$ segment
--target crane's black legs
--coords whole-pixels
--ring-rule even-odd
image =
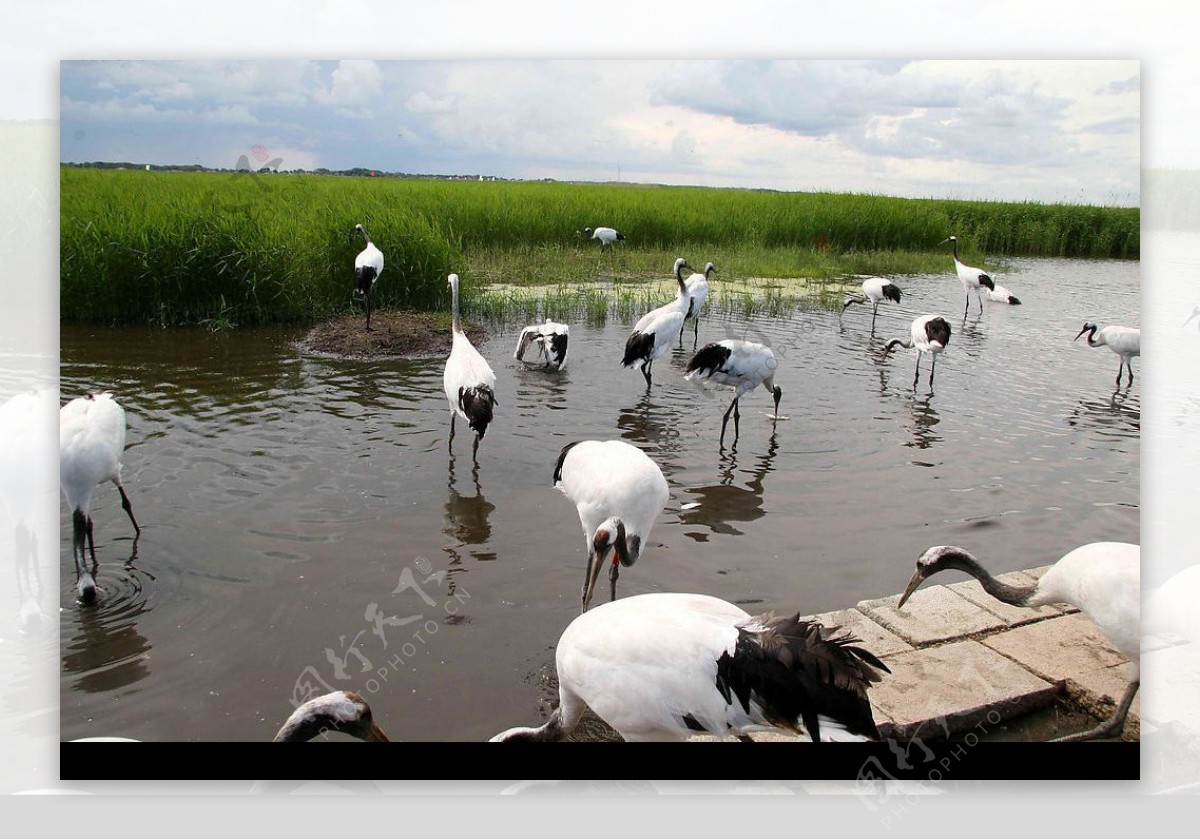
[[[877,314],[878,310],[878,303],[875,303],[873,310],[873,316],[872,320],[871,329],[873,335],[875,327]]]
[[[1054,742],[1069,742],[1119,736],[1124,727],[1125,721],[1129,710],[1140,685],[1140,680],[1131,682],[1112,717],[1092,729],[1055,739]]]
[[[917,356],[916,367],[914,376],[913,387],[914,391],[915,391],[919,380],[920,362],[922,354],[918,350]]]
[[[366,304],[366,331],[371,331],[370,320],[371,322],[371,293],[369,288],[365,294]]]
[[[136,534],[140,536],[140,528],[133,514],[131,503],[127,495],[122,486],[118,483],[117,487],[121,497],[123,507],[135,529]]]
[[[648,391],[652,386],[651,368],[654,360],[651,360],[642,365],[642,372],[647,384]]]
[[[481,436],[477,434],[474,440],[473,449],[473,460],[477,467],[477,452],[478,448],[481,438]]]
[[[1133,381],[1133,374],[1131,361],[1127,361],[1122,356],[1116,380],[1117,387],[1119,387],[1121,383],[1121,376],[1126,367],[1128,370],[1129,376],[1127,385],[1132,385]]]
[[[695,350],[698,344],[698,317],[694,319],[694,336],[693,349]]]
[[[936,362],[937,354],[931,354],[932,357],[931,362],[931,370],[929,382],[930,386],[931,391],[933,387],[934,376],[936,368]]]
[[[735,425],[735,442],[740,434],[739,420],[740,414],[738,407],[739,398],[735,398],[723,416],[722,430],[720,439],[720,443],[723,445],[724,438],[728,421],[731,413],[733,414]]]
[[[966,303],[964,309],[964,319],[966,318],[969,310],[969,290],[966,295]]]
[[[449,438],[448,443],[448,448],[452,453],[452,444],[455,434],[455,429],[456,413],[452,411],[451,420],[451,425]]]

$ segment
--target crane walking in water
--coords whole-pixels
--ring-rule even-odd
[[[452,348],[444,369],[444,390],[452,413],[449,446],[452,450],[456,417],[461,417],[476,434],[473,446],[473,459],[477,460],[478,446],[493,419],[494,408],[497,403],[494,392],[496,380],[494,372],[463,331],[461,323],[459,304],[459,278],[457,274],[449,274],[448,281],[452,294]]]
[[[980,269],[966,265],[959,260],[957,249],[957,240],[956,236],[951,236],[938,244],[952,243],[954,250],[954,262],[957,275],[963,285],[966,295],[966,304],[964,310],[964,319],[969,309],[970,294],[974,290],[979,300],[980,312],[983,312],[983,296],[982,289],[986,287],[990,292],[996,288],[994,282],[988,274]]]
[[[723,417],[720,441],[722,445],[731,411],[735,424],[735,442],[740,432],[739,423],[740,416],[739,401],[742,396],[760,385],[773,393],[775,413],[772,417],[773,422],[778,419],[778,409],[783,389],[774,384],[774,376],[778,366],[773,351],[764,345],[743,340],[728,339],[707,345],[693,356],[686,367],[686,378],[690,381],[710,380],[720,384],[735,388],[735,396]]]
[[[652,384],[651,369],[654,361],[666,354],[670,349],[685,320],[689,299],[686,283],[682,275],[682,270],[690,267],[685,259],[681,257],[675,261],[674,274],[678,289],[676,299],[646,314],[637,322],[626,343],[622,364],[626,369],[639,364],[649,390]]]
[[[848,307],[855,304],[864,304],[871,301],[873,310],[872,325],[873,334],[879,303],[886,299],[900,304],[902,293],[901,289],[890,280],[883,277],[871,277],[862,283],[862,294],[849,294],[844,301],[842,311],[843,315]]]
[[[939,315],[926,315],[915,318],[911,325],[911,336],[909,340],[893,339],[886,344],[883,354],[885,358],[897,346],[917,350],[917,359],[913,385],[914,391],[918,383],[921,355],[928,352],[932,358],[929,383],[932,390],[937,355],[944,350],[950,339],[951,328],[948,322]]]

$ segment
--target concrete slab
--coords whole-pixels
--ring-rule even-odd
[[[1114,649],[1092,621],[1079,613],[1045,620],[992,635],[982,640],[984,645],[1010,658],[1040,677],[1053,682],[1060,682],[1068,677],[1085,672],[1106,668],[1126,662],[1126,658]]]
[[[872,703],[893,720],[893,736],[902,738],[918,735],[940,738],[987,724],[989,712],[1006,719],[1052,703],[1058,692],[1058,687],[1037,677],[1007,658],[977,642],[971,640],[895,654],[884,659],[893,672],[872,689]]]
[[[1105,720],[1115,711],[1116,705],[1123,696],[1129,684],[1130,668],[1127,664],[1081,672],[1067,678],[1065,684],[1068,695],[1100,720]],[[1138,740],[1140,736],[1141,691],[1140,690],[1131,707],[1122,736],[1123,740]]]
[[[858,610],[907,642],[917,647],[958,639],[978,633],[1000,629],[1008,626],[999,616],[969,601],[947,587],[938,585],[919,589],[906,603],[903,610],[896,610],[899,595],[863,601],[857,605]]]
[[[838,610],[809,617],[828,627],[838,627],[863,641],[863,648],[880,657],[903,651],[912,649],[911,645],[862,613],[855,609]]]
[[[1011,627],[1019,626],[1063,614],[1063,610],[1056,606],[1047,605],[1034,608],[1017,607],[998,600],[987,594],[977,580],[970,580],[950,585],[950,589],[966,599],[1001,617]],[[1014,572],[996,576],[999,581],[1011,585],[1029,585],[1035,583],[1036,579],[1022,572]]]

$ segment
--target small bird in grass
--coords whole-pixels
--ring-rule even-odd
[[[680,331],[680,345],[682,348],[682,336],[688,319],[692,320],[694,329],[694,349],[698,341],[698,319],[709,290],[709,275],[718,271],[713,262],[707,262],[703,273],[693,273],[686,281],[689,299],[688,308],[685,314],[685,325]]]
[[[366,306],[366,330],[371,332],[371,296],[374,287],[383,269],[384,261],[382,252],[375,246],[362,224],[357,224],[355,230],[363,235],[366,241],[366,246],[357,256],[355,260],[355,269],[356,291],[365,298]]]
[[[674,273],[677,283],[677,295],[675,300],[647,313],[637,322],[627,341],[622,362],[626,369],[639,364],[649,390],[652,384],[651,370],[653,362],[667,353],[682,328],[686,315],[689,300],[687,287],[682,274],[683,268],[690,268],[686,260],[681,257],[675,261]]]
[[[568,325],[554,322],[547,318],[543,324],[528,326],[522,330],[513,358],[523,362],[527,367],[544,367],[560,369],[565,362],[568,347],[569,333]],[[536,358],[532,360],[525,359],[525,355],[531,345],[537,348]]]
[[[370,707],[361,696],[351,691],[340,690],[312,699],[297,707],[273,738],[274,742],[298,742],[309,741],[323,733],[331,731],[340,732],[367,742],[388,742],[389,738],[374,721]]]
[[[1011,305],[1020,305],[1023,303],[1005,287],[997,284],[989,291],[987,296],[990,301]]]
[[[493,419],[494,409],[498,403],[494,393],[496,377],[489,365],[462,330],[459,307],[459,278],[457,274],[449,274],[448,281],[452,294],[452,348],[444,369],[444,389],[452,414],[449,446],[452,450],[456,417],[462,417],[476,434],[473,446],[473,458],[477,458],[478,446]]]
[[[933,546],[918,559],[916,570],[897,605],[899,610],[925,579],[941,571],[951,569],[962,571],[977,579],[988,594],[1000,601],[1020,607],[1032,607],[1056,603],[1070,604],[1080,610],[1095,623],[1108,639],[1132,664],[1131,682],[1112,717],[1094,729],[1057,739],[1061,741],[1087,740],[1119,734],[1140,683],[1139,670],[1141,645],[1140,632],[1140,546],[1125,543],[1101,542],[1080,546],[1060,558],[1034,585],[1010,585],[997,580],[967,550],[954,546]]]
[[[951,236],[938,244],[952,243],[954,250],[954,262],[957,275],[963,285],[966,295],[966,304],[964,310],[964,318],[969,310],[970,292],[975,291],[979,300],[981,314],[983,307],[982,289],[995,290],[995,283],[988,274],[980,269],[966,265],[959,260],[957,250],[957,240],[956,236]]]
[[[641,595],[605,604],[574,619],[561,636],[555,651],[560,703],[544,726],[508,728],[491,741],[558,741],[571,732],[588,706],[628,741],[679,741],[702,732],[751,740],[748,733],[773,730],[799,734],[813,741],[861,741],[879,738],[867,691],[889,668],[859,645],[859,640],[810,620],[766,614],[753,617],[732,603],[700,594],[657,593]]]
[[[850,294],[844,299],[842,314],[851,305],[871,302],[873,310],[872,325],[872,331],[874,327],[879,305],[884,299],[900,303],[903,291],[892,281],[883,277],[870,277],[862,283],[862,295]]]
[[[783,389],[774,384],[774,376],[778,366],[773,350],[759,343],[733,339],[727,339],[719,342],[708,344],[693,356],[686,367],[686,378],[690,381],[706,380],[735,388],[735,396],[723,417],[721,436],[722,444],[731,411],[735,422],[735,441],[740,431],[739,426],[740,412],[738,406],[741,396],[761,385],[773,393],[775,413],[772,417],[773,421],[778,418],[778,409]]]
[[[1095,323],[1085,322],[1073,342],[1088,332],[1087,344],[1091,347],[1099,347],[1106,346],[1121,358],[1116,382],[1119,387],[1123,369],[1128,368],[1128,386],[1133,384],[1131,358],[1140,356],[1140,329],[1121,326],[1109,326],[1099,329]]]
[[[584,234],[590,239],[596,239],[600,241],[602,248],[612,244],[617,241],[625,241],[625,235],[610,227],[601,227],[593,229],[589,227],[584,229]]]
[[[611,551],[610,596],[614,600],[620,565],[631,566],[639,559],[657,517],[669,499],[669,486],[658,465],[640,449],[623,441],[589,441],[570,443],[561,450],[553,475],[554,484],[576,507],[584,533],[588,556],[581,598],[581,609],[587,611],[600,572]]]
[[[126,421],[124,409],[113,399],[111,392],[104,391],[73,399],[60,409],[60,481],[73,521],[73,555],[77,573],[77,587],[80,598],[84,603],[92,603],[97,595],[93,574],[97,564],[94,543],[93,522],[90,512],[93,490],[101,483],[112,482],[119,491],[123,508],[140,537],[140,530],[121,480],[122,461],[126,437]],[[88,571],[85,554],[85,540],[92,559],[92,570]]]
[[[913,385],[914,390],[919,380],[920,361],[922,353],[930,353],[932,357],[929,384],[932,389],[937,355],[944,350],[950,339],[951,327],[945,319],[939,315],[926,315],[915,318],[911,325],[911,338],[907,341],[896,339],[890,340],[884,348],[884,358],[897,346],[917,350],[917,359]]]

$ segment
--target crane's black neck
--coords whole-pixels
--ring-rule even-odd
[[[360,231],[363,235],[366,242],[369,245],[373,244],[373,243],[365,228],[360,226]]]
[[[459,297],[459,284],[457,281],[451,284],[452,290],[452,329],[454,333],[463,333],[461,323]]]
[[[979,581],[984,591],[996,599],[1018,607],[1026,607],[1037,591],[1039,585],[1011,585],[994,578],[975,558],[965,551],[960,552],[956,551],[943,555],[938,564],[939,568],[948,568],[960,570],[970,575]]]

